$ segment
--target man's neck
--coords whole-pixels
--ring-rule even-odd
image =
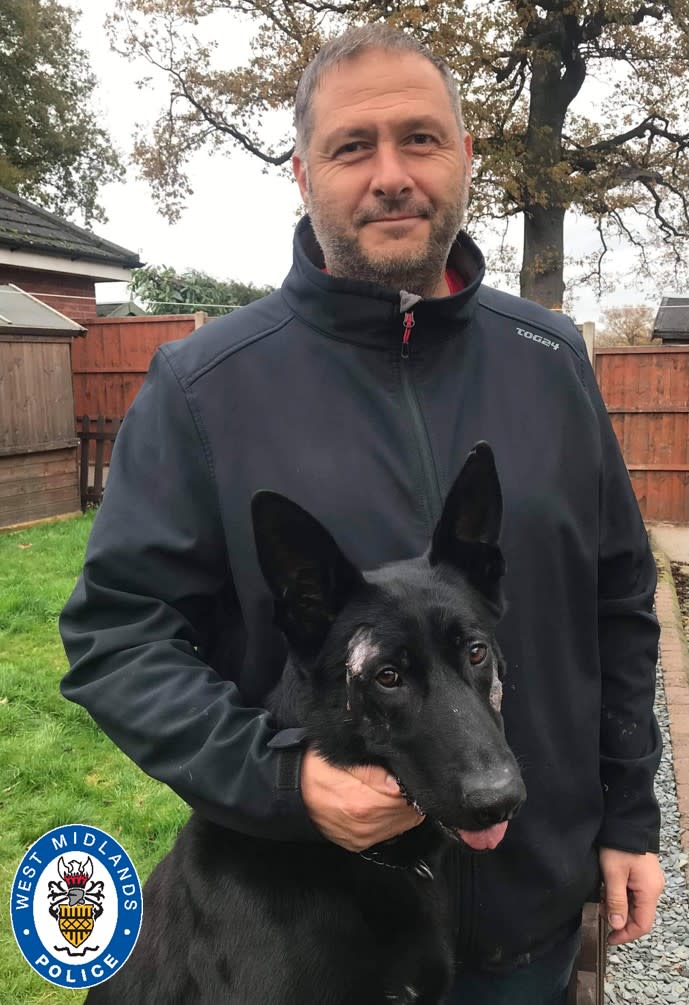
[[[453,279],[453,285],[448,280],[448,273],[446,269],[442,275],[430,296],[437,298],[443,298],[454,294],[464,287],[464,283],[461,277],[457,273]],[[329,271],[326,265],[322,270],[326,275]],[[411,290],[407,292],[415,292]]]
[[[447,278],[446,272],[444,271],[432,295],[439,298],[450,296],[450,287]]]

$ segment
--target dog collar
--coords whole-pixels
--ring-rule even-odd
[[[365,860],[377,865],[397,870],[411,871],[424,880],[434,880],[434,874],[424,859],[419,858],[410,863],[397,863],[389,860],[382,851],[372,848],[359,852],[359,856]]]

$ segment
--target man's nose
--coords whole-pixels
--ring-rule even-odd
[[[394,198],[411,191],[414,183],[409,174],[404,158],[396,145],[381,144],[377,150],[374,162],[374,170],[371,180],[371,190],[374,195]]]

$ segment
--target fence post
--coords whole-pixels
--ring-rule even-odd
[[[595,323],[590,321],[582,323],[581,330],[585,343],[590,362],[593,363],[595,340]]]
[[[585,904],[582,917],[581,946],[570,981],[568,992],[568,1005],[604,1005],[605,997],[604,985],[607,953],[607,927],[605,919],[600,916],[598,904],[590,902]]]
[[[103,465],[105,441],[105,427],[106,417],[102,414],[98,416],[96,434],[95,468],[94,479],[94,495],[96,500],[100,500],[103,492]]]
[[[85,511],[89,503],[97,505],[102,501],[105,470],[105,443],[114,443],[122,422],[122,416],[116,416],[111,419],[100,413],[95,422],[95,429],[91,425],[91,420],[89,416],[77,417],[77,423],[81,423],[81,429],[76,429],[81,442],[80,492],[82,511]],[[89,486],[90,464],[90,443],[95,441],[94,486]],[[106,429],[107,422],[111,424],[109,430]]]
[[[208,314],[204,311],[198,311],[194,313],[195,330],[204,325],[208,320]]]
[[[86,511],[87,505],[88,484],[89,470],[89,449],[90,441],[89,437],[90,427],[90,418],[87,414],[81,417],[81,426],[80,475],[80,498],[82,511]]]

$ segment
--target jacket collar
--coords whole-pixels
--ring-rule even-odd
[[[393,290],[365,281],[334,277],[322,271],[325,265],[322,252],[313,232],[309,217],[305,216],[299,222],[295,230],[293,265],[282,286],[282,293],[290,309],[305,323],[329,336],[374,348],[389,348],[402,339],[404,311],[410,309],[408,295],[406,304],[403,291]],[[460,232],[452,245],[447,264],[457,270],[465,280],[465,289],[451,296],[418,301],[413,307],[416,329],[425,344],[457,334],[473,316],[478,303],[478,292],[485,274],[485,263],[481,251],[464,232]]]

